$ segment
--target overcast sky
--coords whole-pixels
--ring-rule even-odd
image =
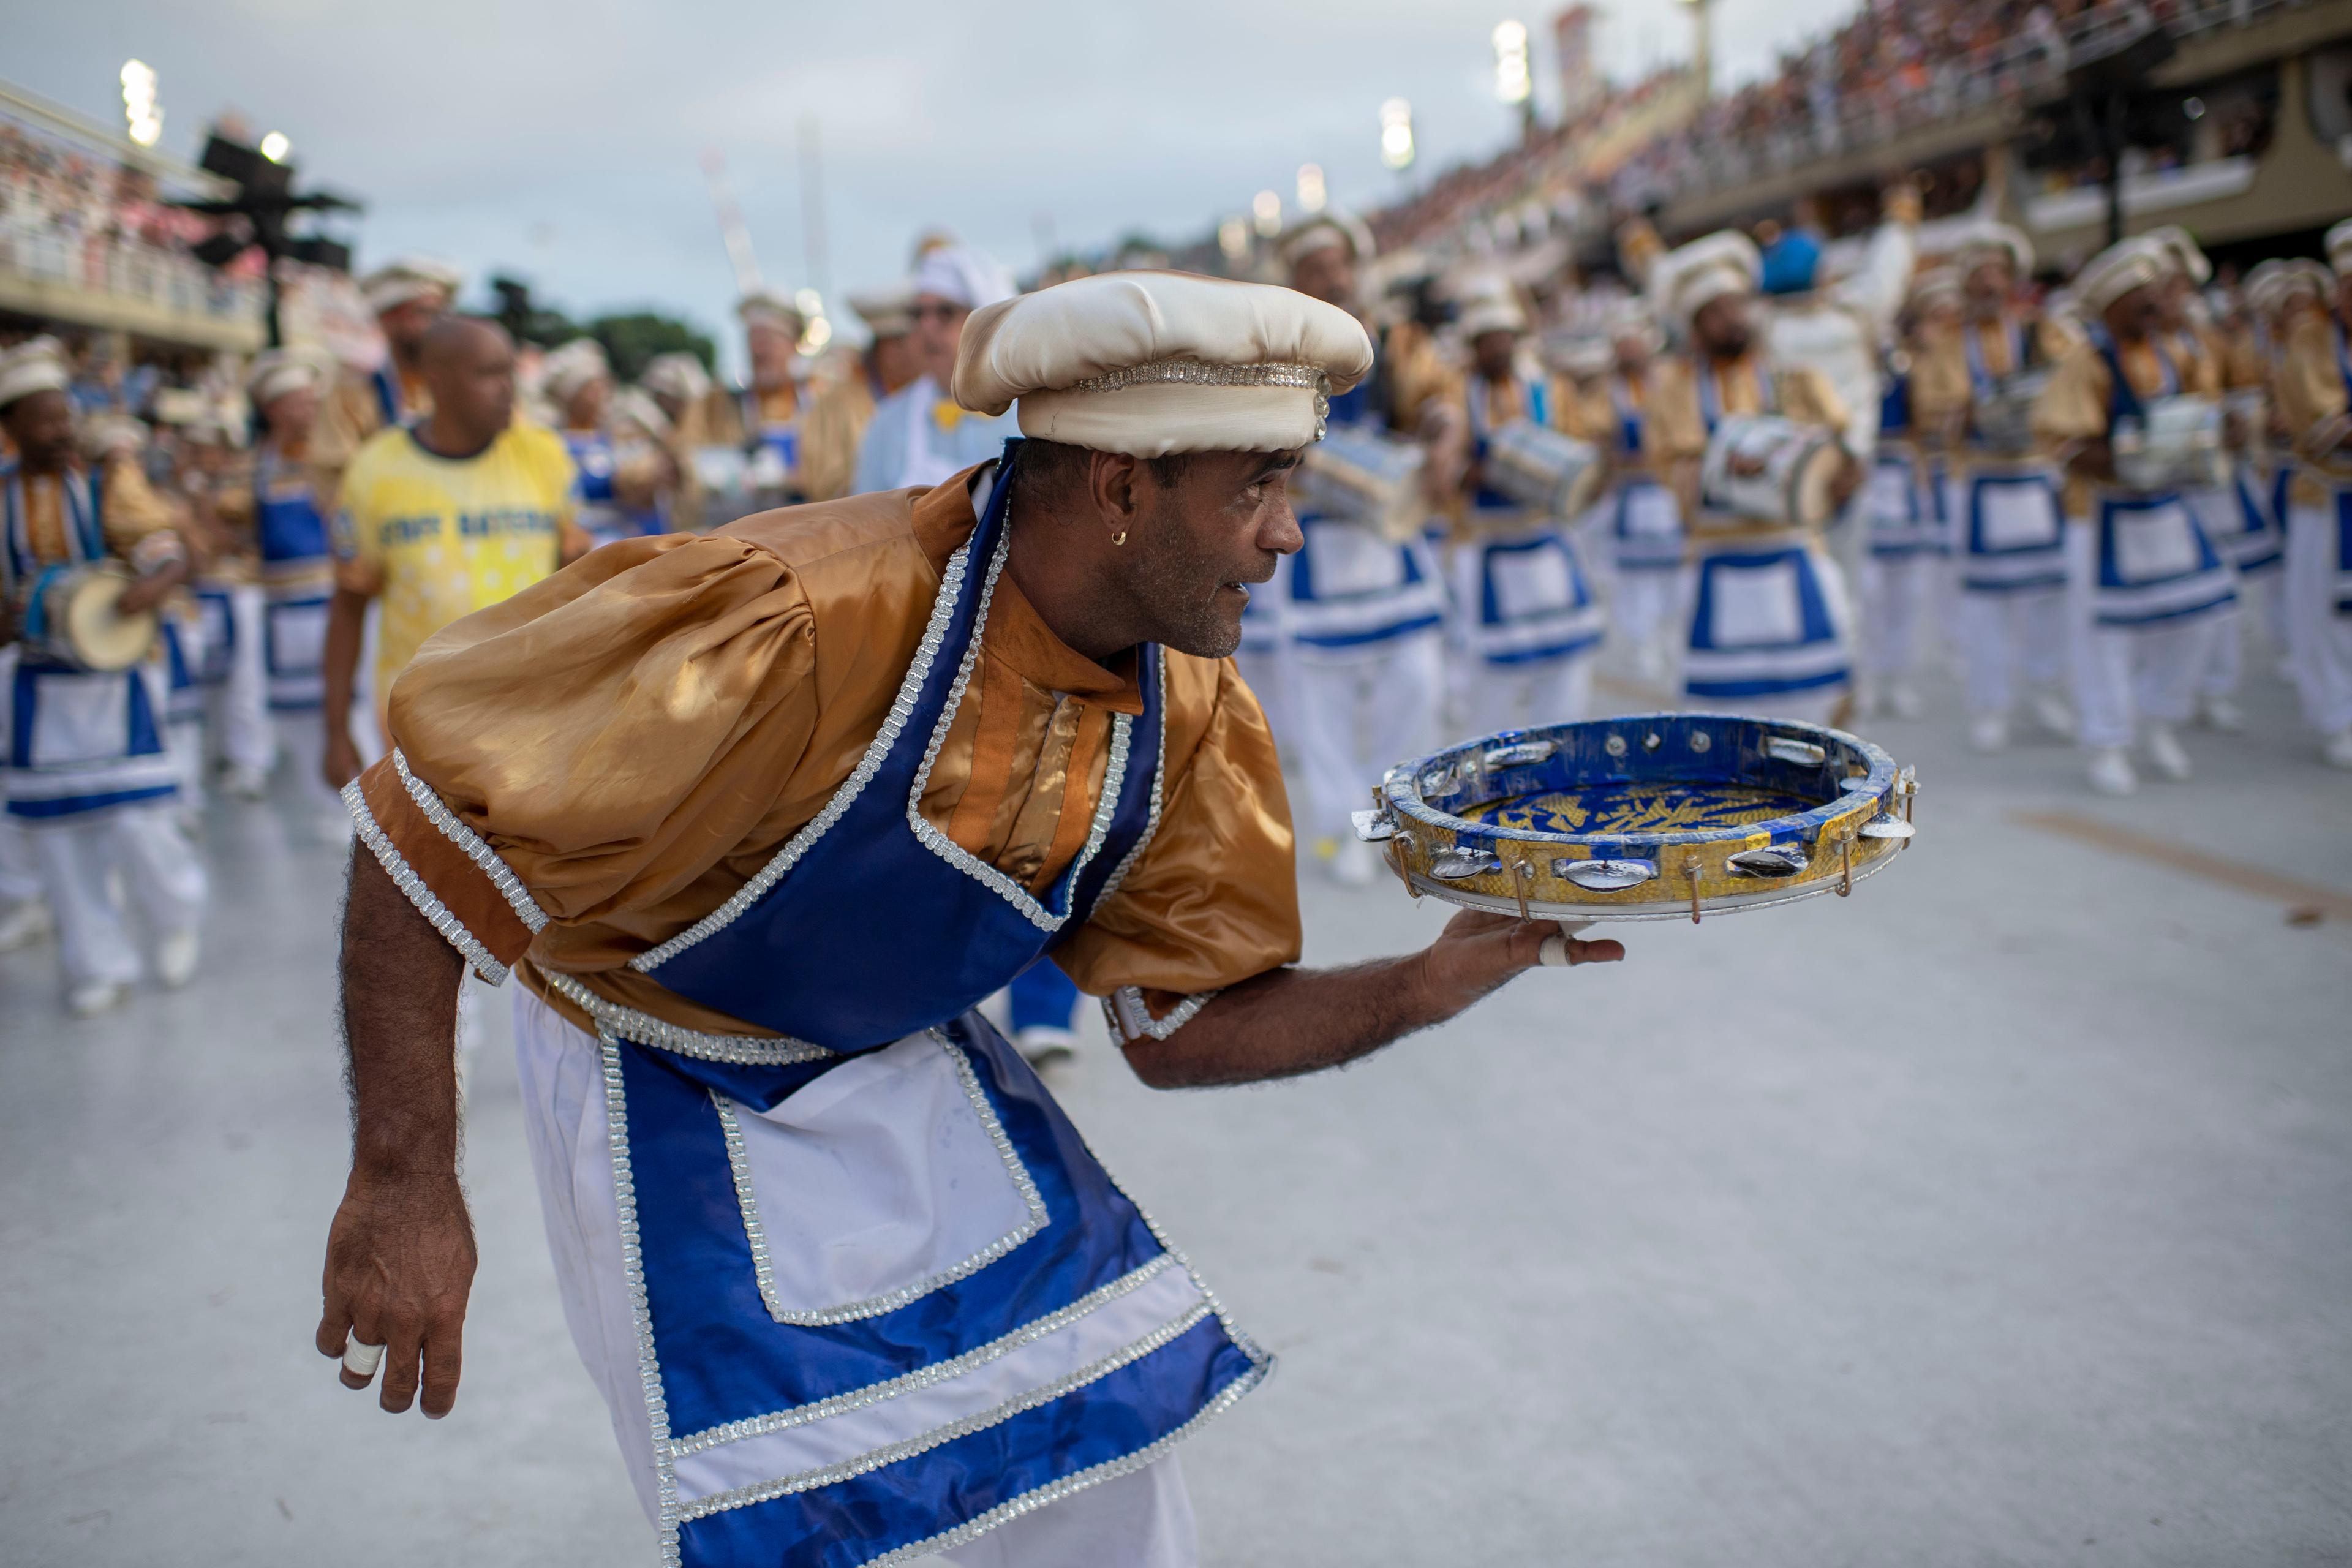
[[[1189,238],[1270,187],[1291,203],[1297,165],[1319,162],[1338,203],[1375,205],[1399,188],[1377,160],[1378,104],[1394,95],[1413,104],[1425,174],[1503,144],[1511,121],[1492,97],[1492,26],[1516,15],[1537,35],[1538,94],[1551,92],[1547,11],[1509,9],[1510,0],[1183,0],[1144,6],[1072,1],[754,5],[700,0],[94,0],[90,4],[12,6],[0,75],[119,127],[119,67],[135,55],[158,71],[167,149],[193,156],[201,128],[225,108],[290,137],[305,179],[363,198],[369,209],[356,229],[362,266],[413,250],[450,258],[479,279],[505,269],[573,314],[652,304],[721,330],[735,291],[699,163],[706,148],[724,156],[765,278],[795,288],[820,279],[837,291],[900,275],[916,232],[942,224],[1021,270],[1036,263],[1043,225],[1066,247],[1098,247],[1132,229]],[[1854,0],[1718,0],[1717,85],[1760,73],[1776,48],[1834,24]],[[1601,32],[1603,61],[1621,76],[1686,53],[1690,24],[1680,0],[1611,0]],[[820,127],[830,279],[812,279],[796,147],[801,123]]]

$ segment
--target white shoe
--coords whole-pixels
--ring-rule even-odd
[[[194,976],[199,958],[199,935],[195,928],[188,927],[164,934],[158,942],[155,956],[155,970],[158,980],[167,988],[176,989],[185,985]]]
[[[2032,710],[2038,724],[2050,735],[2060,740],[2070,741],[2075,739],[2078,730],[2076,716],[2063,699],[2050,691],[2034,694],[2031,701]]]
[[[1996,752],[2005,750],[2008,742],[2008,725],[2005,717],[1998,715],[1982,715],[1971,721],[1969,731],[1969,742],[1972,749],[1980,752]]]
[[[2171,726],[2150,723],[2147,731],[2146,747],[2151,765],[2159,776],[2173,782],[2184,782],[2191,776],[2192,769],[2190,761]]]
[[[66,994],[65,1005],[69,1015],[78,1019],[93,1018],[121,1005],[128,998],[128,988],[121,983],[108,980],[92,980],[70,985]]]
[[[1338,843],[1326,868],[1333,882],[1348,887],[1363,887],[1371,885],[1378,878],[1380,869],[1371,847],[1360,840],[1350,838]]]
[[[1033,1068],[1042,1069],[1051,1065],[1074,1059],[1076,1054],[1077,1038],[1074,1032],[1066,1028],[1039,1025],[1018,1031],[1013,1042],[1023,1057]]]
[[[1916,689],[1905,684],[1895,684],[1890,688],[1886,695],[1886,705],[1895,718],[1906,721],[1916,721],[1924,714],[1924,700]]]
[[[13,902],[0,910],[0,952],[10,952],[33,945],[49,937],[55,930],[54,919],[46,901],[38,896]]]
[[[2227,695],[2209,695],[2200,705],[2200,720],[2208,728],[2222,733],[2239,733],[2244,729],[2244,715],[2237,703]]]
[[[232,764],[224,771],[220,784],[221,790],[230,797],[247,800],[260,800],[267,795],[268,778],[268,773],[247,767]]]
[[[2352,771],[2352,726],[2348,726],[2326,739],[2322,749],[2322,758],[2327,764],[2339,769]]]
[[[2137,775],[2126,751],[2116,747],[2095,749],[2090,755],[2087,769],[2087,780],[2095,792],[2113,796],[2126,796],[2136,794],[2138,784]]]

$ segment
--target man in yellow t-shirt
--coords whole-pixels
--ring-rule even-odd
[[[575,522],[575,470],[561,438],[545,428],[514,420],[515,353],[508,335],[492,322],[448,316],[426,333],[418,354],[433,412],[414,425],[380,430],[359,448],[342,479],[334,527],[338,562],[324,656],[325,777],[338,790],[362,767],[348,722],[367,605],[380,600],[382,616],[373,676],[378,716],[382,717],[393,681],[427,638],[446,626],[541,580],[588,547]]]

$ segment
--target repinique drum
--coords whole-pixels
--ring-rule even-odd
[[[1485,910],[1571,922],[1664,920],[1759,910],[1832,892],[1843,895],[1888,864],[1915,833],[1910,818],[1916,775],[1877,747],[1843,731],[1796,721],[1715,713],[1657,713],[1507,731],[1393,767],[1355,824],[1361,838],[1386,845],[1391,863],[1412,893]]]
[[[1818,526],[1827,521],[1833,511],[1832,488],[1840,458],[1835,432],[1774,416],[1726,416],[1711,436],[1701,463],[1701,510],[1789,526]]]
[[[1990,393],[1977,400],[1970,411],[1971,440],[1977,447],[1999,456],[2021,457],[2032,454],[2037,444],[2032,427],[2032,413],[2054,372],[2047,367],[2011,374],[2000,379]]]
[[[1489,435],[1484,462],[1485,484],[1533,511],[1560,520],[1578,517],[1590,506],[1600,487],[1603,468],[1602,454],[1596,446],[1523,418],[1502,424]]]
[[[2219,488],[2231,483],[2230,465],[2224,444],[2222,406],[2217,399],[2189,395],[2147,400],[2142,417],[2118,419],[2111,440],[2116,479],[2127,489],[2143,491]]]
[[[152,609],[128,616],[119,613],[118,603],[135,579],[121,563],[106,562],[49,567],[33,581],[18,608],[17,627],[25,646],[37,658],[94,672],[111,672],[129,668],[149,656],[159,636],[158,614]]]
[[[1300,508],[1370,528],[1389,540],[1402,542],[1421,533],[1430,511],[1421,484],[1425,454],[1420,444],[1359,428],[1335,426],[1307,448],[1290,484]]]

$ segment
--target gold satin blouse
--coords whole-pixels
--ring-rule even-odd
[[[625,964],[708,915],[753,877],[842,784],[881,725],[928,619],[946,561],[977,526],[967,474],[933,489],[885,492],[761,513],[705,535],[667,535],[612,543],[509,600],[457,622],[426,643],[391,690],[388,733],[414,776],[462,826],[458,836],[436,824],[387,757],[363,774],[360,792],[392,855],[415,874],[489,956],[546,995],[546,972],[573,975],[604,998],[692,1029],[762,1032],[681,998]],[[1231,663],[1171,652],[1166,655],[1163,804],[1157,832],[1111,898],[1055,950],[1055,961],[1091,994],[1138,987],[1154,1014],[1297,959],[1299,934],[1291,829],[1279,765],[1260,709]],[[1047,628],[1008,575],[998,578],[974,676],[933,766],[919,809],[960,846],[1035,889],[1050,885],[1082,847],[1106,773],[1112,713],[1142,710],[1132,651],[1106,667],[1076,653]],[[476,835],[548,919],[535,937],[464,840]]]

